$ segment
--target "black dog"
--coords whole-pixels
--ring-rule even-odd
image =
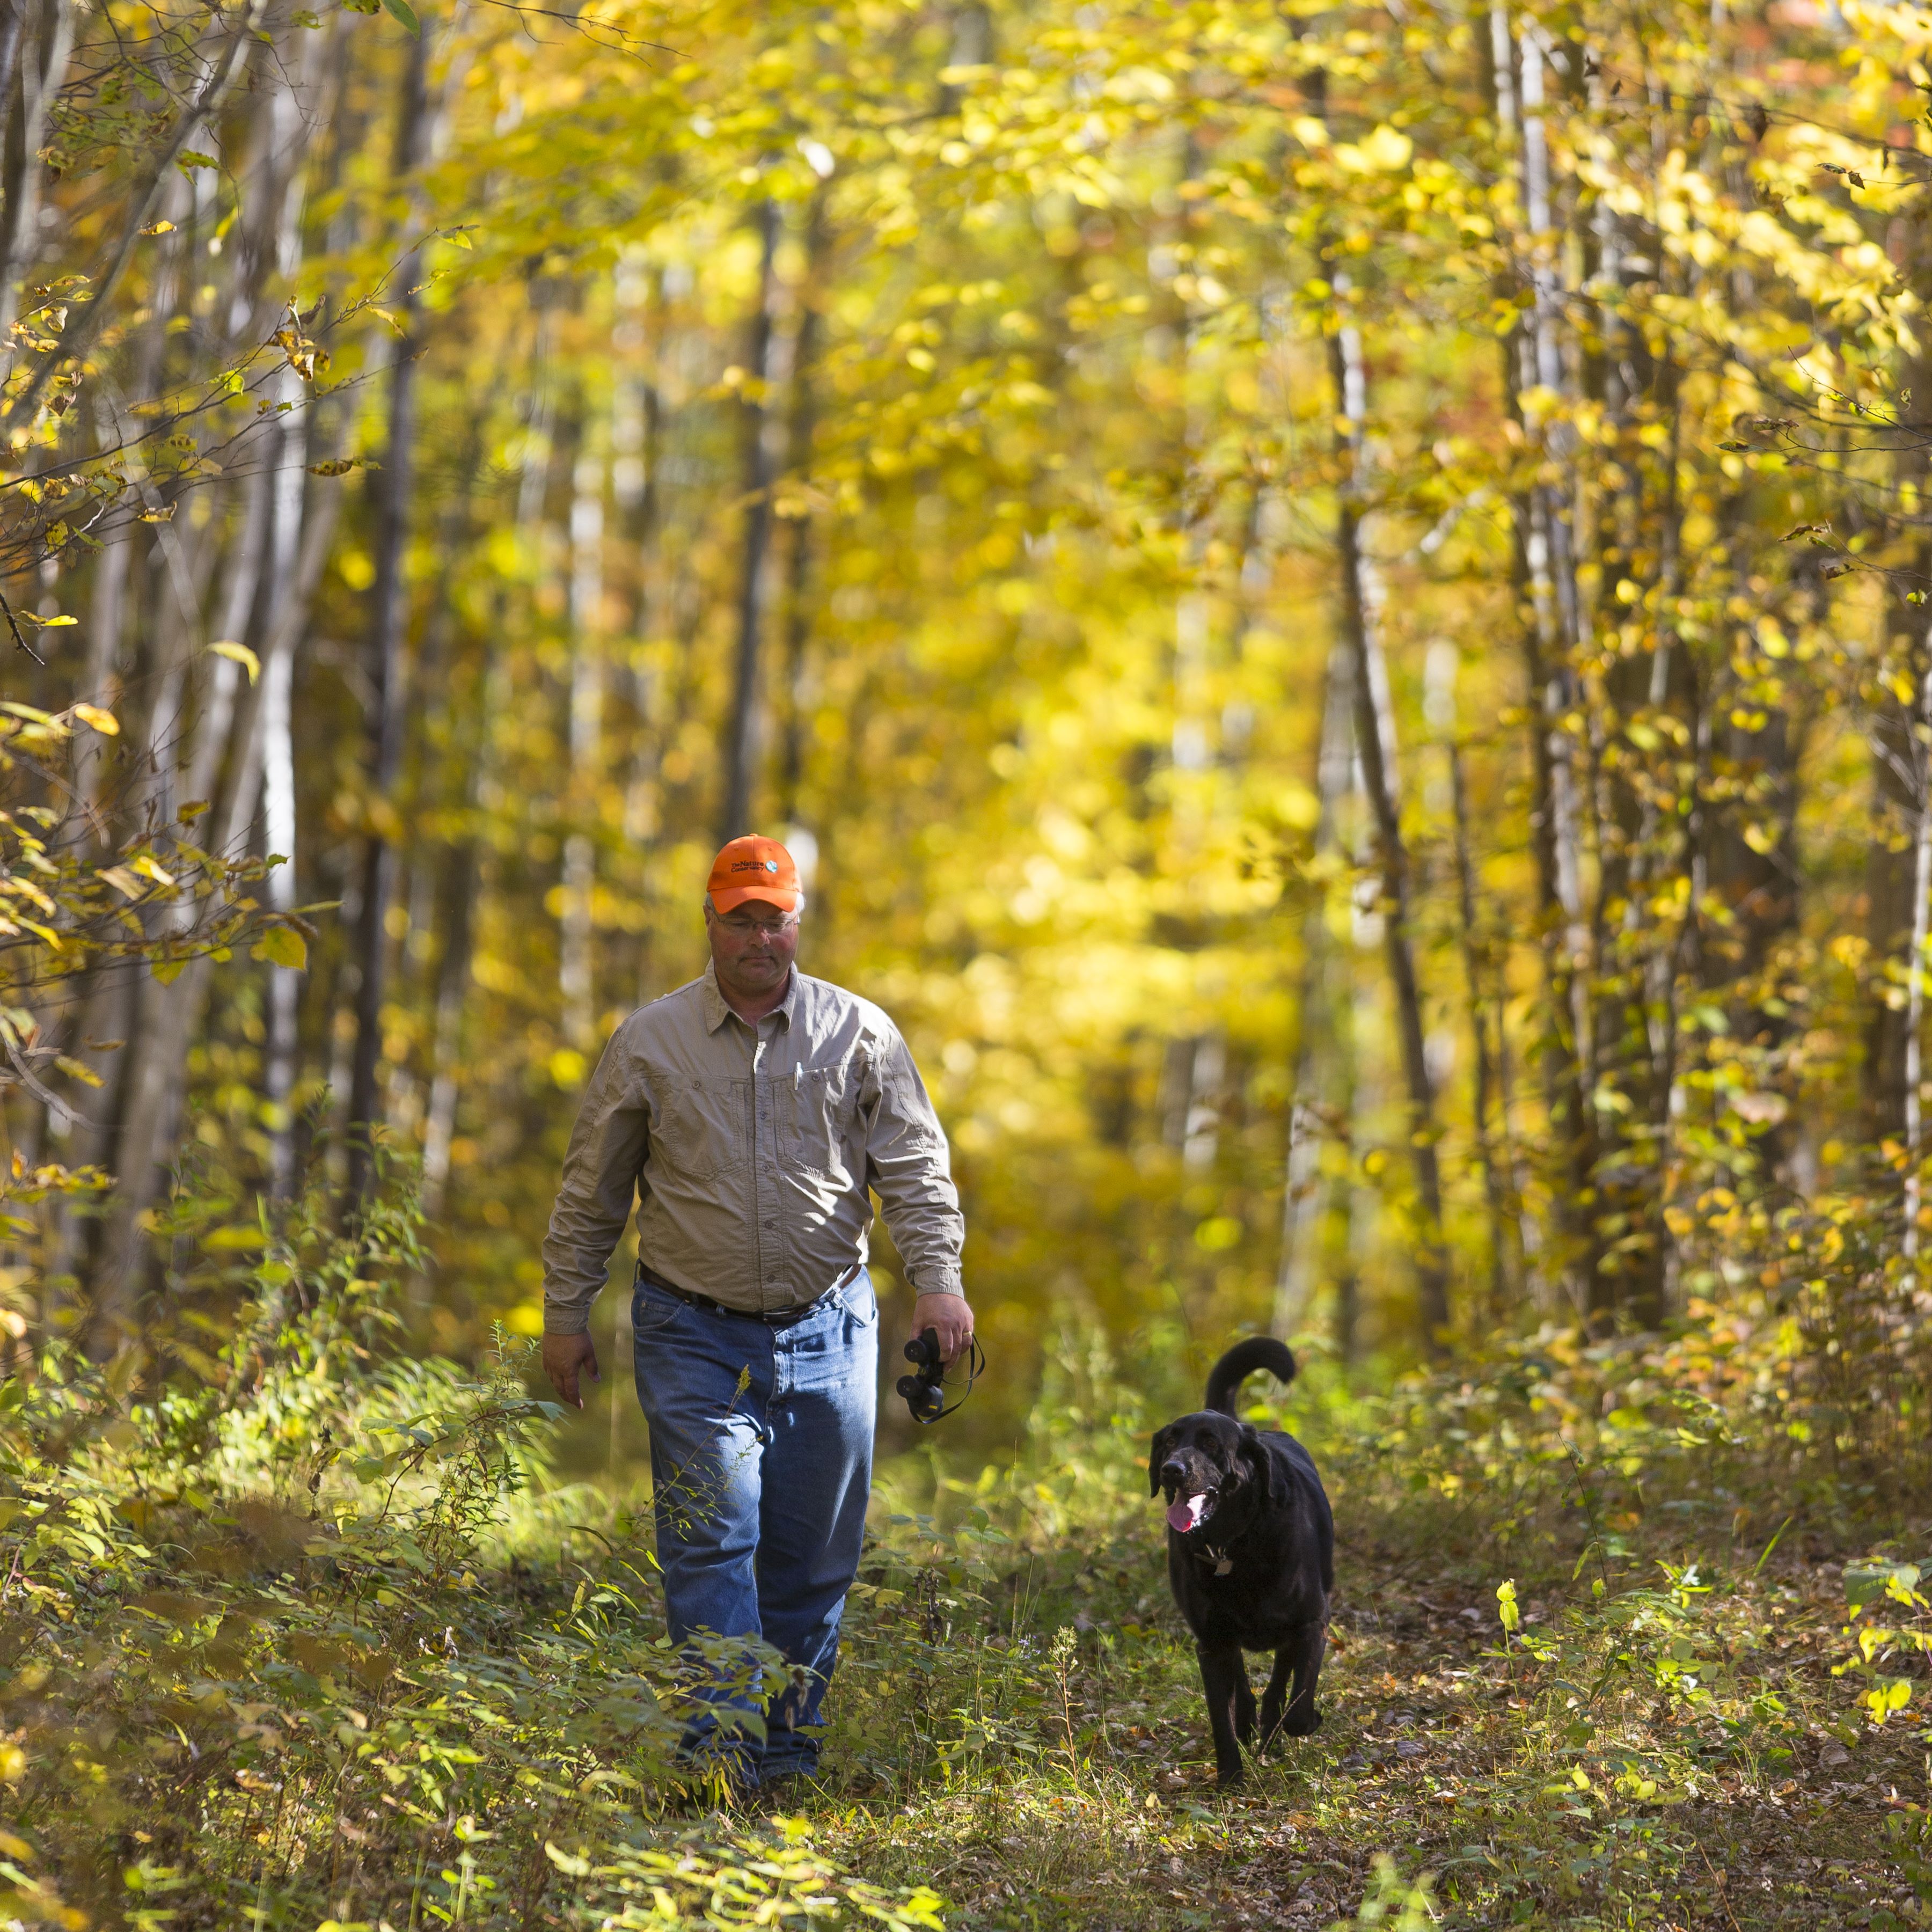
[[[1286,1384],[1297,1373],[1292,1353],[1278,1340],[1258,1336],[1235,1345],[1216,1365],[1207,1381],[1206,1410],[1169,1423],[1154,1435],[1150,1459],[1150,1492],[1167,1494],[1168,1572],[1176,1604],[1196,1638],[1221,1785],[1238,1784],[1244,1772],[1240,1747],[1254,1738],[1256,1711],[1243,1651],[1274,1650],[1275,1664],[1258,1712],[1264,1747],[1280,1727],[1294,1736],[1312,1733],[1321,1722],[1314,1706],[1333,1586],[1333,1521],[1329,1503],[1309,1452],[1285,1432],[1262,1433],[1235,1419],[1234,1396],[1244,1377],[1264,1367]]]

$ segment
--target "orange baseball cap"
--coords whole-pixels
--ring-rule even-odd
[[[716,856],[706,890],[715,909],[722,915],[753,899],[766,902],[787,912],[796,910],[803,896],[796,863],[785,847],[773,838],[746,836],[728,842]]]

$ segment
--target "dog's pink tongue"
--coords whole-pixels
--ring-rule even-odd
[[[1206,1498],[1204,1494],[1177,1500],[1166,1512],[1166,1520],[1171,1528],[1180,1533],[1187,1533],[1198,1524],[1203,1516]]]

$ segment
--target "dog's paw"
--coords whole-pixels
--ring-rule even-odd
[[[1323,1720],[1319,1713],[1291,1714],[1280,1727],[1282,1734],[1296,1737],[1312,1736],[1322,1728]]]

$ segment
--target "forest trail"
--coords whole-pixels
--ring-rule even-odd
[[[0,1412],[0,1448],[34,1568],[0,1621],[0,1775],[13,1918],[65,1927],[362,1932],[656,1932],[832,1924],[881,1932],[1237,1932],[1237,1928],[1534,1925],[1577,1932],[1924,1925],[1932,1886],[1923,1684],[1932,1636],[1918,1465],[1885,1434],[1827,1473],[1791,1429],[1684,1427],[1692,1388],[1664,1353],[1644,1358],[1652,1421],[1603,1394],[1636,1389],[1629,1352],[1545,1342],[1531,1382],[1512,1361],[1481,1384],[1445,1378],[1364,1395],[1318,1372],[1297,1383],[1294,1430],[1317,1450],[1338,1520],[1337,1594],[1318,1735],[1284,1743],[1232,1795],[1216,1790],[1195,1656],[1168,1596],[1138,1390],[1111,1372],[1049,1385],[1042,1426],[1010,1463],[902,1455],[880,1466],[868,1547],[848,1604],[818,1788],[722,1810],[692,1790],[680,1741],[722,1670],[750,1692],[776,1663],[720,1639],[694,1658],[665,1631],[644,1490],[559,1480],[530,1459],[548,1422],[508,1348],[487,1381],[367,1348],[358,1276],[304,1318],[287,1364],[236,1388],[212,1455],[206,1409],[113,1410],[100,1370],[41,1381]]]
[[[814,1821],[829,1848],[874,1879],[932,1883],[960,1932],[1062,1925],[1102,1932],[1156,1928],[1325,1928],[1336,1924],[1657,1927],[1902,1926],[1924,1923],[1895,1851],[1918,1834],[1926,1794],[1924,1743],[1906,1726],[1834,1728],[1848,1700],[1831,1666],[1843,1659],[1840,1566],[1794,1562],[1724,1593],[1721,1627],[1682,1642],[1726,1673],[1758,1723],[1700,1724],[1694,1700],[1658,1687],[1642,1642],[1568,1642],[1547,1663],[1502,1654],[1496,1595],[1456,1576],[1427,1582],[1428,1558],[1350,1547],[1345,1537],[1321,1733],[1274,1754],[1238,1795],[1220,1796],[1192,1658],[1166,1613],[1156,1558],[1104,1577],[1085,1565],[1084,1652],[1106,1665],[1078,1672],[1067,1707],[1079,1762],[1046,1750],[1023,1774],[926,1778],[898,1803],[828,1807]],[[1562,1623],[1562,1601],[1526,1594],[1526,1630]],[[1020,1669],[1052,1650],[1044,1622],[1024,1640]],[[898,1646],[876,1631],[856,1648],[877,1658]]]

